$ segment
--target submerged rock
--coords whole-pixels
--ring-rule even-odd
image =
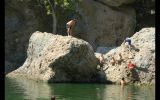
[[[24,64],[18,69],[8,74],[7,76],[11,77],[18,76],[23,76],[29,78],[29,79],[40,80],[51,82],[89,82],[93,80],[93,77],[96,73],[96,68],[97,60],[94,54],[94,52],[91,46],[88,42],[86,42],[83,40],[68,36],[55,35],[47,33],[46,32],[42,33],[37,31],[38,32],[33,33],[31,37],[30,36],[29,44],[27,52],[27,58]]]

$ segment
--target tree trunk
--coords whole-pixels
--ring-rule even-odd
[[[57,26],[56,28],[57,23],[56,25],[57,22],[56,17],[54,10],[52,10],[53,23],[53,27],[52,32],[54,34],[56,34],[56,30]]]
[[[52,25],[53,25],[52,29],[53,27],[52,32],[54,34],[56,34],[56,30],[57,26],[56,28],[57,22],[56,15],[54,9],[54,3],[53,6],[50,0],[48,0],[49,3],[52,9],[52,18],[53,22]]]

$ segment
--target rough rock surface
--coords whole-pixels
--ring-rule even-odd
[[[30,36],[29,44],[27,52],[27,58],[25,62],[21,67],[14,71],[6,75],[11,77],[18,76],[24,76],[30,79],[47,81],[50,82],[88,82],[92,81],[93,77],[96,73],[96,67],[97,61],[92,48],[91,45],[83,40],[68,36],[55,35],[47,33],[46,32],[42,33],[37,31],[38,32],[33,33],[31,37]]]
[[[135,46],[131,48],[131,53],[127,50],[129,49],[125,49],[126,47],[122,44],[118,47],[114,49],[113,49],[104,55],[106,63],[103,69],[104,69],[105,73],[106,79],[107,80],[114,82],[120,82],[120,80],[123,76],[127,82],[133,82],[133,79],[135,82],[142,83],[155,83],[155,28],[143,28],[143,29],[138,32],[137,32],[131,37],[132,41],[132,44]],[[113,65],[109,62],[111,59],[111,57],[115,57],[116,60],[119,53],[121,53],[123,61],[119,64]],[[133,76],[132,77],[127,67],[128,61],[132,61],[131,62],[136,64],[137,67],[132,71]]]
[[[134,34],[134,31],[136,23],[136,17],[135,10],[131,7],[128,6],[124,7],[116,8],[112,8],[106,5],[104,5],[96,1],[90,0],[83,0],[79,3],[78,8],[78,10],[77,10],[80,14],[82,16],[80,21],[78,22],[83,23],[83,28],[80,30],[83,30],[83,32],[79,33],[82,39],[83,39],[90,43],[93,47],[95,49],[100,46],[106,47],[115,46],[115,45],[118,46],[123,41],[126,36],[130,36]]]
[[[31,35],[31,33],[35,32],[36,30],[43,31],[50,31],[51,29],[50,24],[46,22],[48,21],[46,20],[52,20],[46,15],[45,10],[43,13],[43,8],[39,8],[41,7],[39,5],[38,7],[35,0],[5,0],[5,62],[7,62],[13,67],[8,66],[8,64],[5,64],[5,72],[7,73],[11,71],[16,69],[17,67],[22,65],[26,58],[27,52],[26,54],[28,42]]]

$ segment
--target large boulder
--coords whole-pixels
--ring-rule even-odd
[[[131,54],[126,48],[122,43],[122,45],[118,47],[113,49],[104,55],[106,62],[105,67],[104,65],[106,79],[113,82],[119,82],[122,77],[124,77],[127,82],[131,82],[146,83],[155,83],[155,28],[143,28],[143,29],[138,32],[137,32],[131,37],[133,46],[135,46],[131,48]],[[113,65],[109,62],[111,59],[111,57],[115,57],[116,60],[119,53],[121,53],[123,61],[119,64]],[[136,68],[131,72],[128,71],[127,65],[129,61],[136,64]],[[132,74],[133,76],[130,75]]]
[[[82,0],[78,5],[77,11],[78,11],[81,16],[81,17],[78,22],[78,24],[81,23],[79,26],[84,26],[79,28],[82,31],[78,31],[77,33],[79,33],[80,37],[88,42],[93,46],[93,47],[95,51],[98,46],[104,47],[119,46],[126,36],[130,36],[134,34],[135,27],[136,23],[136,16],[135,11],[132,7],[128,6],[121,7],[115,8],[110,7],[106,5],[104,5],[96,1],[92,0]],[[76,33],[76,30],[75,32]]]
[[[27,58],[23,65],[21,67],[14,71],[8,74],[7,76],[13,77],[18,76],[22,76],[35,80],[41,80],[51,82],[88,82],[93,81],[94,77],[96,73],[96,68],[97,60],[94,54],[94,52],[91,45],[83,40],[79,39],[69,36],[54,35],[49,33],[44,32],[44,33],[40,32],[36,31],[38,32],[33,33],[31,37],[30,36],[29,44],[27,52]]]

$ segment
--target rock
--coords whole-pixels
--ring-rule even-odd
[[[112,49],[117,48],[115,47],[97,47],[95,54],[95,55],[98,59],[101,54],[105,54],[107,53]],[[104,56],[105,55],[103,55],[103,56]]]
[[[97,47],[96,52],[96,53],[100,53],[104,54],[110,51],[112,49],[117,47]]]
[[[10,62],[6,60],[5,61],[5,74],[7,74],[7,72],[12,72],[10,71],[15,70],[14,66],[15,64]]]
[[[96,1],[104,4],[107,5],[115,7],[118,7],[125,4],[130,4],[134,2],[136,0],[94,0]]]
[[[48,23],[44,21],[50,20],[44,11],[44,13],[42,13],[43,11],[41,7],[40,6],[36,6],[36,0],[14,0],[5,0],[5,61],[9,61],[13,68],[9,68],[8,66],[5,66],[5,69],[12,69],[10,70],[6,70],[5,74],[11,71],[13,71],[13,69],[15,69],[23,64],[26,58],[27,52],[26,54],[28,42],[31,35],[31,33],[35,32],[36,30],[43,31],[50,31],[51,29]],[[49,26],[46,26],[47,25]]]
[[[79,33],[80,37],[91,44],[96,51],[97,46],[98,47],[106,47],[119,46],[126,36],[130,36],[134,34],[134,32],[136,21],[136,17],[135,10],[131,7],[127,6],[127,7],[116,8],[112,8],[106,5],[102,5],[101,3],[93,1],[94,0],[82,0],[79,4],[77,10],[81,16],[81,21],[80,19],[79,23],[83,23],[84,28],[80,29],[83,30],[83,31]]]
[[[106,60],[106,63],[104,67],[106,75],[106,79],[109,81],[115,82],[118,83],[122,77],[124,77],[126,81],[130,82],[134,79],[136,81],[140,83],[151,83],[151,84],[155,83],[155,28],[143,28],[143,29],[138,32],[137,32],[131,37],[132,41],[132,44],[135,46],[131,48],[131,53],[122,45],[116,48],[111,50],[107,53],[104,56]],[[110,61],[111,57],[115,56],[115,60],[120,52],[121,52],[123,61],[119,64],[117,64],[114,66],[111,65],[109,61]],[[136,64],[137,67],[133,70],[134,71],[130,73],[127,67],[128,61],[131,61]],[[131,73],[133,74],[133,79],[130,78]],[[128,57],[131,56],[130,58]]]
[[[35,80],[40,80],[50,82],[91,82],[93,79],[93,77],[96,73],[96,68],[97,60],[95,56],[94,57],[94,52],[91,46],[88,42],[86,42],[83,40],[68,36],[55,35],[44,32],[45,33],[40,32],[36,31],[38,32],[33,33],[31,37],[30,38],[27,53],[27,58],[25,62],[21,67],[14,71],[6,75],[9,77],[22,76]]]
[[[156,5],[155,0],[144,0],[146,1],[140,0],[136,0],[134,4],[133,5],[136,11],[136,20],[137,18],[136,27],[136,31],[138,31],[145,27],[155,27],[155,3]]]
[[[146,0],[145,2],[142,0],[136,0],[136,3],[130,4],[134,0],[81,0],[81,1],[77,8],[78,13],[74,13],[75,17],[80,15],[80,19],[78,19],[78,22],[75,28],[77,37],[80,37],[91,44],[94,48],[95,51],[97,47],[102,47],[119,46],[126,36],[130,36],[134,34],[135,28],[135,22],[136,24],[136,31],[144,27],[150,27],[155,25],[155,14],[151,15],[151,11],[155,9],[155,0]],[[47,16],[45,8],[41,6],[37,3],[42,0],[5,0],[5,60],[10,62],[12,66],[16,69],[17,67],[22,65],[25,60],[27,56],[26,49],[27,51],[28,41],[31,34],[36,31],[36,30],[50,32],[52,31],[52,16]],[[57,12],[57,33],[59,34],[66,35],[66,22],[71,19],[71,15],[73,18],[73,12],[69,12],[69,11],[62,8],[58,8],[56,12]],[[11,69],[7,67],[9,66],[5,66],[6,69]],[[133,8],[133,6],[136,10],[136,14]],[[10,72],[11,71],[6,70],[6,73]]]

